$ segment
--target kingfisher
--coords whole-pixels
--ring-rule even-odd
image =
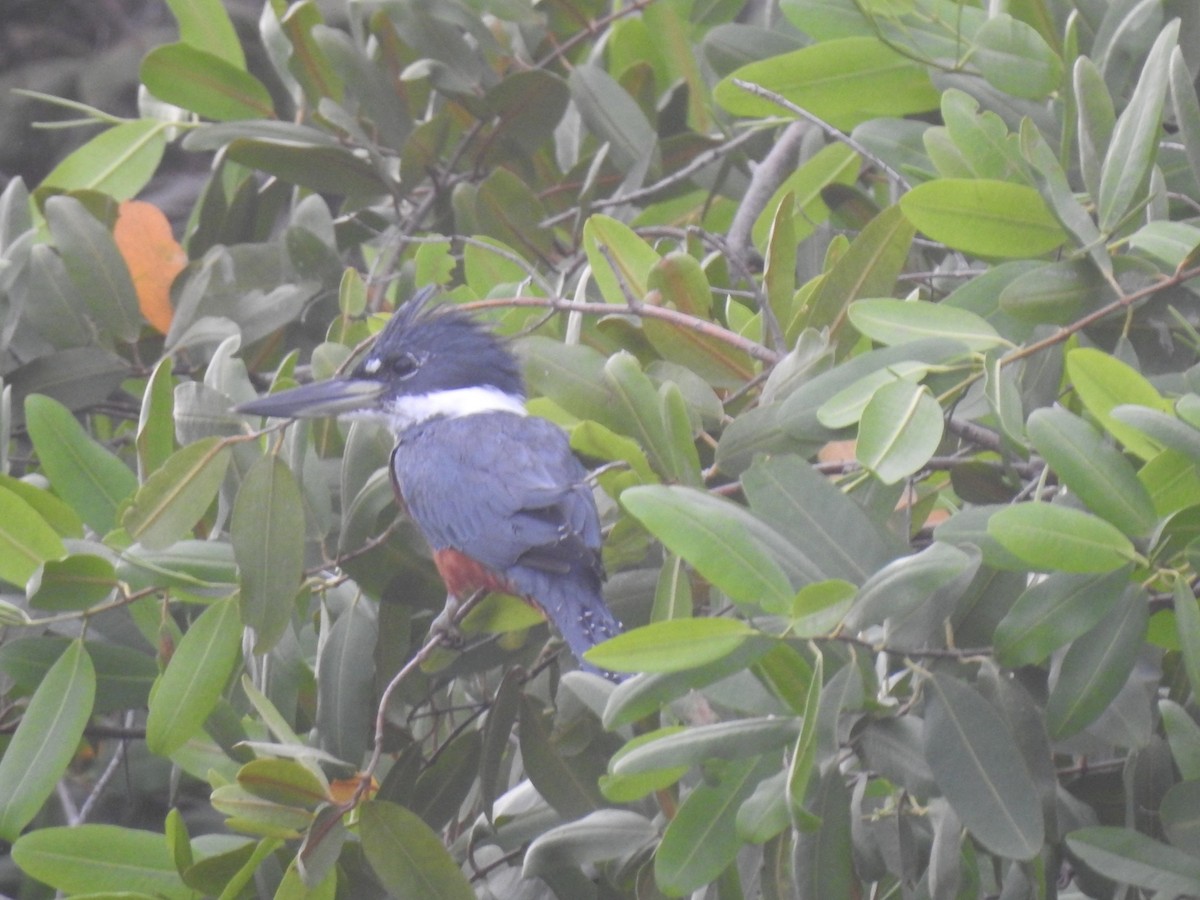
[[[364,358],[345,376],[272,394],[238,406],[241,413],[282,418],[335,416],[379,421],[390,429],[396,441],[389,462],[395,496],[424,536],[447,591],[447,611],[481,591],[512,594],[535,606],[552,622],[584,669],[615,680],[620,677],[583,661],[584,651],[621,632],[621,625],[603,600],[600,521],[586,470],[572,452],[565,433],[551,421],[527,414],[525,384],[516,358],[489,329],[464,312],[444,304],[430,304],[437,288],[424,288],[395,312]]]

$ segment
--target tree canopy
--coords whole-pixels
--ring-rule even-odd
[[[1190,0],[541,0],[368,0],[344,5],[267,0],[252,28],[238,27],[219,0],[167,0],[179,37],[145,53],[136,119],[49,94],[36,97],[90,135],[35,185],[14,177],[0,195],[0,732],[1,891],[26,897],[487,897],[1042,898],[1200,895],[1200,604],[1200,97],[1200,7]],[[635,675],[617,685],[579,671],[537,613],[513,598],[489,596],[460,615],[461,646],[429,633],[445,597],[421,537],[395,504],[386,466],[393,438],[372,422],[267,422],[234,409],[260,393],[344,372],[399,303],[426,284],[488,323],[521,356],[534,412],[561,425],[592,472],[605,530],[606,597],[628,630],[588,654],[595,665]],[[141,196],[170,150],[211,164],[187,215],[174,222]]]

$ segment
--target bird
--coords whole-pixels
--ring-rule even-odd
[[[600,522],[587,471],[571,450],[567,435],[559,426],[527,412],[525,386],[518,361],[493,332],[469,314],[449,304],[432,304],[436,288],[421,289],[396,310],[368,352],[347,375],[267,395],[236,407],[240,413],[280,418],[337,417],[379,421],[391,431],[395,441],[389,466],[395,496],[425,539],[447,591],[447,611],[437,621],[449,622],[454,608],[480,591],[512,594],[535,606],[555,626],[583,669],[618,682],[621,676],[590,664],[582,655],[593,646],[619,634],[623,627],[604,601]]]

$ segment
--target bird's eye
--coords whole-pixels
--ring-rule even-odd
[[[420,360],[412,354],[406,352],[397,357],[392,364],[393,373],[400,378],[408,378],[415,374],[420,365]]]

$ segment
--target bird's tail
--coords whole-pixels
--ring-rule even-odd
[[[625,676],[598,668],[584,659],[583,654],[592,647],[621,633],[622,625],[607,606],[597,584],[581,583],[582,579],[561,580],[539,596],[540,606],[564,639],[584,670],[596,673],[615,681],[621,681]]]

